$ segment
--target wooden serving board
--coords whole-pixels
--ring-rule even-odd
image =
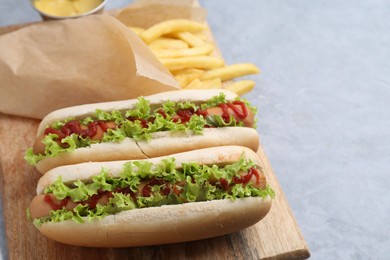
[[[72,259],[80,257],[80,259],[98,258],[107,259],[139,258],[146,259],[182,259],[186,258],[197,259],[304,259],[309,257],[309,251],[281,188],[266,156],[260,147],[258,153],[262,160],[268,182],[277,193],[270,212],[262,221],[251,227],[236,233],[215,238],[192,242],[168,245],[134,248],[112,249],[95,249],[69,246],[58,243],[46,238],[27,220],[25,211],[35,194],[36,184],[41,174],[24,162],[23,158],[25,150],[32,145],[39,121],[0,114],[0,155],[1,169],[0,188],[2,193],[4,218],[8,248],[9,259]]]
[[[8,249],[8,255],[10,259],[131,259],[259,259],[307,259],[310,255],[309,250],[297,224],[282,190],[268,160],[261,147],[258,152],[263,164],[267,180],[276,192],[276,197],[273,202],[272,209],[264,219],[255,225],[239,232],[215,238],[191,242],[159,246],[113,249],[103,249],[75,247],[61,244],[46,238],[27,220],[26,209],[35,194],[36,184],[41,175],[23,160],[25,150],[33,144],[39,121],[25,118],[0,114],[0,187],[3,204],[4,219]],[[17,26],[0,28],[0,35],[25,26]]]

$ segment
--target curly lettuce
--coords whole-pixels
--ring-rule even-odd
[[[147,161],[139,161],[127,162],[123,167],[118,177],[111,177],[108,169],[102,168],[100,174],[93,177],[90,182],[85,183],[78,180],[71,183],[64,183],[61,177],[44,190],[44,194],[52,194],[59,200],[69,198],[74,202],[81,202],[71,211],[64,209],[52,210],[49,216],[33,220],[35,226],[39,226],[47,222],[59,222],[70,219],[76,222],[81,223],[95,219],[100,219],[108,215],[132,209],[182,203],[226,199],[234,199],[248,197],[274,198],[274,192],[268,185],[263,189],[253,187],[250,183],[246,185],[233,183],[233,177],[238,176],[241,171],[247,172],[257,166],[250,160],[246,160],[242,155],[240,160],[232,164],[224,166],[213,165],[209,166],[195,163],[183,163],[180,169],[176,168],[175,158],[164,159],[158,165]],[[142,181],[149,180],[155,178],[172,184],[185,182],[182,192],[178,194],[172,191],[164,196],[160,192],[165,184],[156,184],[152,186],[150,196],[143,196],[140,192],[135,199],[129,194],[124,194],[116,191],[121,188],[129,187],[132,192],[137,192]],[[99,204],[92,209],[82,201],[87,201],[90,197],[103,191],[110,191],[112,196],[106,205]],[[226,180],[232,188],[230,191],[224,189],[218,182],[222,179]]]
[[[97,109],[94,114],[79,121],[82,126],[98,120],[107,121],[114,121],[119,127],[115,129],[109,129],[104,134],[102,140],[93,140],[89,137],[83,138],[76,134],[72,134],[62,139],[60,145],[58,142],[59,136],[55,134],[47,134],[42,141],[45,145],[45,150],[44,154],[34,154],[33,149],[29,148],[26,152],[24,157],[27,162],[32,165],[36,165],[42,159],[48,157],[55,157],[62,153],[71,152],[78,148],[84,147],[88,147],[92,144],[102,142],[120,142],[127,138],[131,138],[137,141],[144,140],[151,141],[153,133],[164,131],[175,132],[190,132],[197,135],[201,135],[205,126],[220,127],[226,127],[243,126],[244,123],[237,121],[232,115],[227,123],[220,115],[204,116],[196,114],[192,115],[189,121],[185,123],[173,120],[178,110],[185,109],[191,109],[196,112],[199,109],[204,110],[208,108],[218,106],[219,104],[226,103],[225,95],[221,93],[200,105],[189,102],[177,102],[167,101],[159,108],[152,110],[149,101],[142,97],[138,98],[138,101],[134,108],[124,112],[118,111],[105,111]],[[54,122],[50,127],[58,130],[68,122],[75,118],[69,118],[65,120]],[[247,101],[237,98],[237,100],[243,101],[253,112],[256,112],[255,108],[249,105]],[[146,128],[140,120],[147,120],[153,117],[153,120],[147,122]],[[127,119],[132,117],[134,120]],[[163,111],[164,116],[160,112]]]

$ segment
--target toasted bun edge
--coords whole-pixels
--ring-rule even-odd
[[[151,141],[136,141],[130,138],[127,138],[121,142],[117,143],[102,143],[92,144],[90,147],[78,148],[75,151],[63,153],[55,157],[47,157],[39,161],[36,166],[37,170],[41,173],[44,174],[51,169],[60,166],[74,164],[91,161],[104,161],[125,160],[142,159],[156,157],[183,152],[193,150],[217,146],[237,145],[247,147],[257,152],[259,145],[259,136],[256,130],[252,128],[242,127],[227,127],[223,128],[212,128],[204,129],[201,135],[183,132],[176,133],[164,132],[153,133]]]
[[[271,208],[272,202],[270,198],[263,199],[250,197],[236,200],[219,200],[203,202],[198,202],[130,210],[106,217],[101,220],[95,220],[80,224],[70,220],[57,223],[47,223],[38,228],[41,233],[48,237],[61,243],[77,246],[90,247],[127,247],[144,246],[191,241],[219,236],[238,231],[253,225],[265,217]]]
[[[118,101],[95,103],[69,107],[53,111],[44,117],[39,125],[37,133],[37,137],[43,133],[46,127],[59,120],[63,120],[71,117],[82,118],[89,116],[99,109],[106,111],[120,110],[127,110],[132,108],[139,101],[136,99],[126,100]],[[151,105],[155,105],[162,104],[168,100],[175,102],[183,101],[202,102],[207,100],[221,93],[225,94],[227,100],[231,100],[237,97],[237,95],[230,91],[222,89],[213,89],[209,90],[178,90],[165,92],[143,97],[149,101]]]

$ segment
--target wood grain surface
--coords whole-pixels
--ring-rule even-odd
[[[258,152],[262,160],[268,182],[276,192],[276,196],[269,214],[261,221],[255,225],[239,232],[215,238],[191,242],[167,245],[133,248],[111,249],[84,248],[64,245],[48,239],[39,233],[37,229],[27,220],[26,209],[35,194],[36,184],[41,175],[23,160],[25,150],[33,144],[39,121],[25,118],[0,114],[0,187],[3,204],[4,219],[8,249],[8,255],[10,259],[131,259],[246,259],[307,259],[310,255],[309,250],[297,224],[283,192],[268,160],[261,147]],[[17,25],[8,27],[0,28],[0,35],[20,28],[26,25]]]

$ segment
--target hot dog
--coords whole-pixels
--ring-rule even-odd
[[[61,243],[79,246],[96,247],[126,247],[152,245],[182,242],[214,237],[237,231],[250,226],[261,220],[270,210],[274,193],[267,183],[258,155],[250,149],[237,146],[225,146],[202,149],[150,159],[131,161],[93,162],[58,167],[51,170],[41,177],[37,186],[37,196],[33,198],[28,209],[29,217],[42,234]]]
[[[131,100],[91,104],[67,108],[55,111],[46,116],[39,125],[36,140],[32,148],[27,150],[25,158],[30,164],[35,165],[42,174],[54,167],[90,161],[103,161],[137,159],[143,159],[208,147],[227,145],[238,145],[248,147],[255,151],[259,148],[259,136],[254,127],[255,110],[246,102],[238,98],[234,93],[224,90],[183,90],[163,93]]]

